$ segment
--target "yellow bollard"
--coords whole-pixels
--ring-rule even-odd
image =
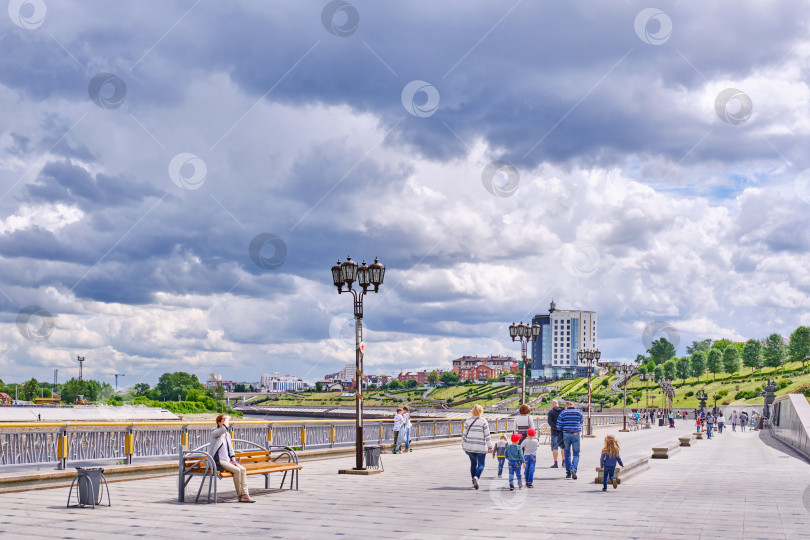
[[[57,455],[58,459],[66,459],[68,456],[68,438],[65,434],[58,437],[57,444]]]
[[[124,451],[126,455],[131,456],[134,454],[134,434],[126,434],[124,438]]]

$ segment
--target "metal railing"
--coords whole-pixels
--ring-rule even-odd
[[[54,464],[59,469],[67,468],[67,462],[83,462],[115,460],[130,464],[133,460],[176,456],[182,447],[187,450],[209,444],[212,422],[121,422],[65,423],[12,423],[0,425],[0,466],[22,466]],[[356,434],[354,420],[268,421],[235,420],[231,422],[232,437],[264,446],[271,444],[291,447],[297,450],[339,448],[354,446]],[[413,442],[461,437],[464,419],[412,420],[410,439]],[[393,422],[389,420],[367,420],[364,424],[364,441],[368,444],[385,444],[393,442]],[[513,417],[501,417],[489,416],[488,420],[493,433],[513,431],[514,426]],[[593,425],[598,426],[621,423],[621,415],[593,416]],[[537,416],[535,424],[539,429],[545,426],[545,418]]]

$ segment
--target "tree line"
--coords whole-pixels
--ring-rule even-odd
[[[810,358],[810,327],[800,326],[791,333],[787,341],[777,333],[773,333],[763,339],[749,339],[743,343],[734,343],[724,339],[715,341],[708,339],[693,342],[687,348],[687,356],[677,357],[675,346],[664,337],[655,340],[647,350],[648,356],[638,355],[636,359],[639,373],[643,378],[650,377],[657,381],[663,379],[675,380],[680,378],[684,381],[690,377],[700,378],[705,374],[708,379],[710,373],[716,378],[718,373],[734,374],[742,368],[750,368],[752,378],[755,370],[770,366],[777,371],[787,362],[801,362],[803,371],[806,363]]]

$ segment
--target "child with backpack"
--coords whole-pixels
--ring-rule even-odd
[[[527,488],[533,488],[533,476],[535,471],[537,451],[539,447],[539,443],[535,437],[536,433],[534,429],[529,429],[527,432],[527,436],[520,444],[522,451],[523,449],[525,464],[525,479]]]
[[[501,435],[500,440],[495,443],[492,453],[493,457],[498,459],[498,478],[502,477],[503,468],[506,460],[505,457],[505,453],[508,443],[507,439],[505,435]]]
[[[517,476],[519,489],[523,487],[521,472],[521,466],[525,462],[523,452],[519,444],[522,438],[522,437],[519,433],[513,434],[511,439],[512,443],[507,446],[505,452],[505,458],[509,463],[509,478],[510,490],[514,491],[514,476]]]
[[[624,466],[619,453],[620,448],[618,442],[614,436],[609,435],[605,437],[605,446],[603,447],[600,459],[600,468],[603,473],[603,487],[602,491],[607,491],[607,482],[609,477],[615,490],[619,483],[615,477],[615,468],[617,464]]]

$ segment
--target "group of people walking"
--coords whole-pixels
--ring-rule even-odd
[[[523,487],[532,488],[538,450],[540,445],[529,405],[521,404],[519,413],[514,419],[514,431],[509,437],[502,435],[499,441],[493,443],[488,422],[483,416],[483,406],[475,405],[471,411],[471,415],[462,426],[462,447],[470,459],[471,482],[474,489],[479,489],[481,476],[483,472],[487,454],[498,460],[498,478],[502,478],[504,466],[508,464],[509,490]],[[576,481],[580,455],[580,439],[584,419],[581,411],[575,408],[573,402],[568,402],[565,408],[561,407],[557,400],[553,400],[547,417],[554,464],[550,468],[558,468],[558,450],[562,451],[566,477]],[[616,464],[623,466],[619,452],[619,444],[615,437],[608,435],[600,457],[600,468],[603,472],[603,491],[607,490],[608,479],[615,489],[618,485],[615,475]]]

